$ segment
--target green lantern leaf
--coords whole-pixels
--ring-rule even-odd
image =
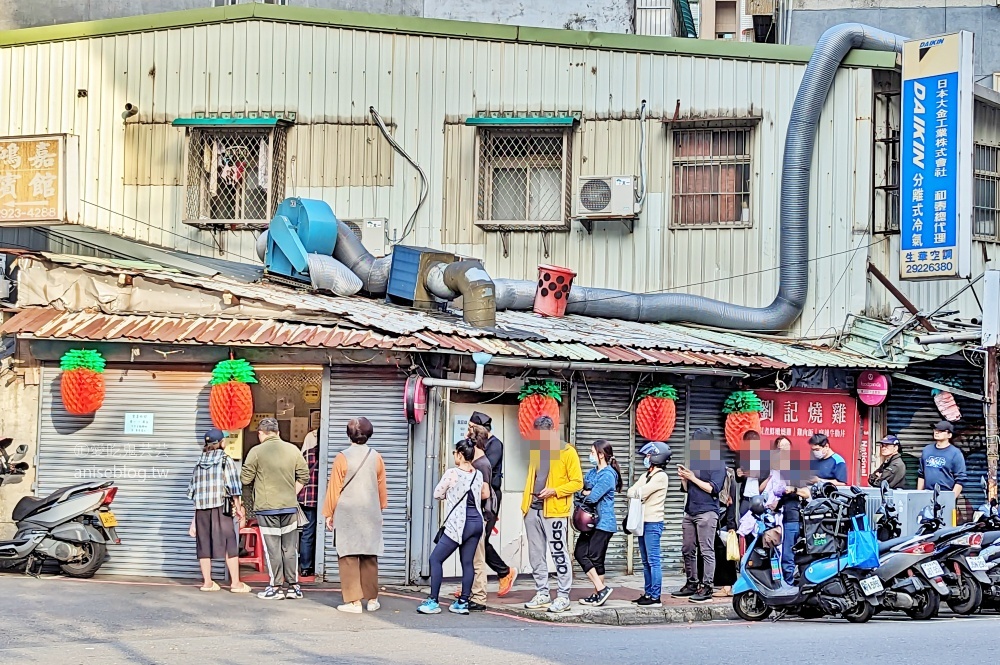
[[[552,398],[561,403],[562,397],[562,392],[558,385],[552,380],[530,380],[524,386],[519,393],[518,398],[520,402],[532,395],[539,395]]]
[[[762,402],[757,395],[751,390],[736,391],[728,397],[723,407],[723,413],[744,413],[759,412],[763,410]]]
[[[665,398],[664,399],[676,400],[678,396],[676,389],[672,386],[668,384],[662,384],[657,386],[651,387],[643,391],[640,396],[640,400],[647,397]]]
[[[93,371],[97,373],[103,373],[106,363],[105,359],[98,351],[90,349],[69,350],[61,357],[60,364],[61,371],[70,371],[80,369],[85,369]]]
[[[253,368],[250,363],[243,359],[220,361],[213,370],[210,385],[217,385],[230,382],[245,383],[257,383]]]

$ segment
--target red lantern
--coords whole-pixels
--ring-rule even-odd
[[[559,404],[562,398],[561,391],[555,382],[548,380],[543,381],[530,381],[522,389],[519,394],[518,424],[520,432],[523,438],[533,438],[535,431],[534,423],[540,416],[549,416],[553,421],[555,430],[559,428]]]
[[[256,383],[253,368],[246,360],[225,360],[217,364],[212,373],[210,400],[210,413],[214,426],[224,431],[234,431],[244,429],[250,422],[253,415],[253,403],[250,383]]]
[[[639,434],[648,440],[665,442],[669,439],[676,425],[676,410],[675,401],[677,397],[676,389],[669,385],[661,385],[645,391],[637,406],[636,415],[636,428]]]
[[[103,375],[105,361],[99,352],[92,350],[70,350],[61,359],[60,366],[63,371],[60,380],[60,390],[63,405],[67,412],[74,415],[88,415],[94,413],[102,406],[105,395],[105,381]]]

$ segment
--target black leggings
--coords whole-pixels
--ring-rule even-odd
[[[437,601],[439,596],[443,575],[443,564],[455,551],[459,549],[462,568],[462,589],[460,600],[466,603],[469,599],[474,577],[474,557],[483,533],[483,521],[477,511],[474,516],[467,514],[461,544],[457,543],[446,535],[442,535],[430,556],[431,576],[431,587],[430,598]]]
[[[589,532],[580,534],[577,540],[574,555],[585,574],[593,569],[601,576],[605,575],[605,558],[610,541],[613,534],[608,532],[595,529]]]

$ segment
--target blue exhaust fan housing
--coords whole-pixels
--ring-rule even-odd
[[[322,200],[294,198],[287,198],[280,203],[274,217],[269,224],[265,254],[265,272],[295,280],[309,283],[308,266],[308,254],[332,255],[337,241],[338,221],[330,206]]]

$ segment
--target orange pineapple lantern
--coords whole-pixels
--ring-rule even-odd
[[[559,407],[562,397],[561,390],[555,382],[550,380],[536,381],[527,382],[519,394],[518,424],[521,435],[525,438],[531,438],[535,431],[534,423],[540,416],[549,416],[557,429],[559,425]]]
[[[725,429],[726,442],[732,451],[739,452],[744,434],[751,430],[760,432],[760,413],[763,407],[759,398],[751,389],[733,392],[726,401],[722,411],[727,414]]]
[[[257,383],[252,366],[245,359],[223,361],[217,364],[212,373],[210,400],[210,414],[214,426],[223,431],[241,430],[249,424],[253,415],[253,404],[250,383]]]
[[[671,435],[676,425],[676,406],[677,392],[672,386],[664,384],[646,390],[638,403],[636,411],[636,429],[641,436],[651,441],[667,441]]]
[[[105,395],[105,382],[103,374],[105,366],[105,360],[97,350],[71,350],[62,356],[60,363],[61,371],[60,388],[63,405],[67,412],[74,415],[86,415],[94,413],[102,406]]]

